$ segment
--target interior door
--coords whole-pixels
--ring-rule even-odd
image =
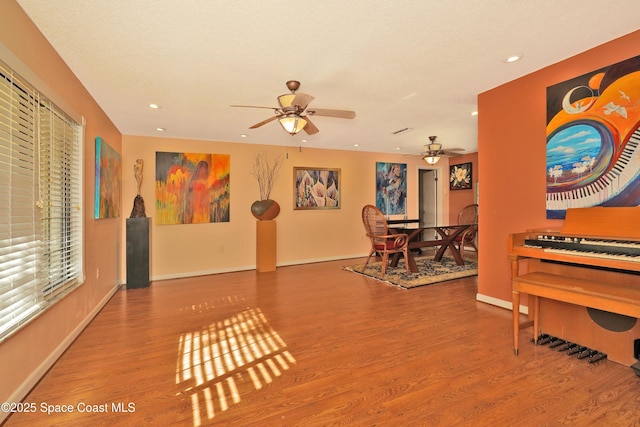
[[[419,172],[419,217],[421,226],[425,227],[436,226],[439,211],[438,200],[438,185],[438,169],[421,169]]]

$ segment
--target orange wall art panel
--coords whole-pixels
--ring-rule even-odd
[[[640,56],[632,58],[547,88],[547,143],[546,147],[547,191],[546,198],[547,218],[564,218],[566,209],[596,206],[637,206],[640,202]]]
[[[157,225],[170,224],[188,224],[222,222],[230,222],[230,156],[226,154],[213,154],[156,152],[156,221]]]

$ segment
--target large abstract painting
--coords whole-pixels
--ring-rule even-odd
[[[294,167],[294,209],[324,209],[329,208],[338,209],[341,207],[340,198],[341,186],[340,169],[320,168],[310,168]]]
[[[121,173],[122,167],[120,154],[116,151],[101,137],[96,137],[95,142],[95,188],[94,219],[115,218],[120,217],[120,205]]]
[[[402,215],[406,214],[406,203],[407,185],[406,181],[407,171],[407,164],[396,163],[376,162],[376,206],[386,215]]]
[[[638,56],[547,88],[546,171],[546,206],[547,218],[564,218],[566,209],[596,206],[636,206],[640,203],[640,57]]]
[[[166,224],[188,224],[222,222],[230,222],[230,156],[223,154],[209,154],[156,152],[156,223],[161,225]]]

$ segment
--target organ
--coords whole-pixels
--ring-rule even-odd
[[[593,207],[567,209],[565,223],[560,231],[535,230],[511,234],[509,240],[509,256],[511,261],[512,277],[514,353],[518,354],[520,329],[533,325],[534,341],[543,332],[564,340],[599,350],[614,361],[638,369],[638,348],[640,344],[640,268],[640,207]],[[521,294],[529,294],[529,321],[521,324],[519,312]]]

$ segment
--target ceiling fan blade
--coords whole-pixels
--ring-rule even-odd
[[[307,122],[303,130],[309,135],[311,135],[315,134],[319,132],[319,130],[310,120],[308,116],[303,117]]]
[[[254,129],[262,126],[265,124],[277,119],[280,116],[276,115],[263,121],[256,124],[250,127],[249,129]]]
[[[314,97],[308,94],[302,93],[297,93],[295,97],[292,102],[292,106],[296,106],[301,110],[299,111],[303,111],[313,99],[316,99]]]
[[[258,106],[246,105],[230,105],[230,107],[250,108],[256,108],[269,109],[276,110],[279,108],[275,107]]]
[[[355,118],[356,114],[354,111],[341,110],[329,109],[318,109],[314,108],[314,109],[307,111],[307,113],[312,115],[319,116],[334,117],[338,118],[351,119]]]

